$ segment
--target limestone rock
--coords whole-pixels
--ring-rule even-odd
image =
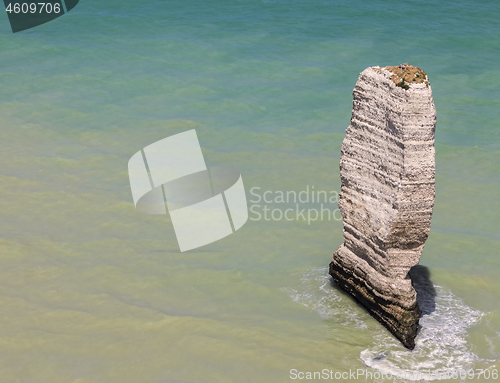
[[[356,298],[380,322],[409,349],[413,349],[421,313],[409,274],[410,268],[418,264],[424,244],[429,234],[435,195],[435,160],[434,139],[436,115],[431,89],[425,72],[408,64],[392,67],[369,67],[361,73],[354,89],[352,117],[341,148],[340,171],[342,185],[339,206],[342,213],[344,242],[334,253],[329,272],[337,284]]]

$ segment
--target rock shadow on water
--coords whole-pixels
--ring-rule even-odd
[[[436,311],[436,305],[435,300],[437,293],[434,285],[430,279],[430,270],[426,266],[420,265],[416,265],[410,269],[409,274],[414,288],[417,293],[417,301],[423,315],[428,315]]]

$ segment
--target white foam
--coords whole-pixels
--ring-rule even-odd
[[[375,335],[375,345],[361,352],[360,356],[366,365],[382,373],[403,376],[407,373],[422,372],[422,376],[415,375],[407,376],[406,381],[430,381],[447,379],[446,374],[455,371],[465,373],[474,367],[477,362],[490,363],[495,361],[484,360],[478,357],[467,343],[467,329],[480,321],[485,313],[467,306],[450,292],[439,286],[434,286],[436,293],[434,311],[423,315],[420,320],[421,327],[416,339],[416,346],[413,351],[405,350],[398,341],[386,332],[382,331]],[[434,374],[428,378],[429,371]]]

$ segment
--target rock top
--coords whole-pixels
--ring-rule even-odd
[[[424,83],[428,88],[429,84],[428,77],[424,71],[417,67],[412,66],[407,63],[405,63],[398,66],[387,66],[383,68],[376,66],[371,68],[381,71],[385,71],[390,72],[390,76],[392,80],[396,85],[408,90],[410,84],[417,83]]]
[[[335,252],[330,267],[330,273],[336,283],[363,304],[365,308],[409,349],[413,349],[421,313],[409,275],[410,268],[418,263],[425,242],[429,234],[435,195],[435,160],[434,141],[436,113],[428,78],[424,71],[407,63],[398,66],[370,67],[361,73],[354,89],[352,117],[341,148],[340,173],[342,183],[339,207],[342,213],[344,242]]]

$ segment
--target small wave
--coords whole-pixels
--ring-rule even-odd
[[[301,279],[301,286],[299,291],[289,288],[284,288],[293,300],[317,312],[323,319],[333,319],[341,325],[354,326],[361,329],[366,329],[367,327],[363,320],[363,315],[368,315],[360,310],[355,310],[352,306],[352,301],[341,292],[337,290],[331,285],[331,281],[327,267],[319,267],[311,269],[304,273]]]

